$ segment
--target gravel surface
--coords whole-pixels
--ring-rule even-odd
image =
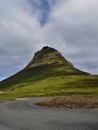
[[[0,104],[0,130],[98,130],[98,112],[97,110],[71,109],[56,108],[52,108],[37,106],[34,104],[38,101],[43,99],[45,98],[32,98],[28,99],[17,99],[17,101],[12,101],[1,103]]]

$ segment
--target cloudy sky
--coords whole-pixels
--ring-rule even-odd
[[[32,58],[35,52],[40,49],[44,46],[49,46],[54,47],[60,51],[63,54],[66,59],[73,63],[75,67],[76,67],[92,74],[98,74],[98,55],[97,50],[98,52],[97,39],[97,0],[0,0],[0,80],[1,80],[15,73],[25,67]]]

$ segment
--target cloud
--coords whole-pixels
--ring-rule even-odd
[[[18,71],[24,67],[32,58],[34,53],[35,52],[39,49],[45,45],[51,46],[56,48],[69,60],[77,67],[88,72],[93,74],[97,73],[98,75],[97,50],[97,5],[96,0],[53,0],[41,0],[43,1],[37,0],[6,0],[0,1],[0,77],[5,77],[10,75]]]

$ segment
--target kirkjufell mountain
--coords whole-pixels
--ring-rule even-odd
[[[69,94],[70,93],[79,93],[79,90],[82,94],[86,92],[84,90],[80,91],[82,87],[87,89],[89,87],[91,88],[98,87],[98,76],[93,76],[74,67],[74,65],[70,62],[65,59],[59,51],[54,48],[53,48],[46,46],[40,50],[35,53],[34,56],[28,65],[20,71],[12,76],[0,82],[0,90],[6,89],[9,93],[9,89],[10,90],[14,90],[13,92],[11,91],[10,94],[11,96],[11,92],[15,97],[16,94],[16,97],[26,97],[31,96],[29,97],[35,96],[60,95],[64,95],[65,93]]]
[[[75,68],[70,62],[65,59],[59,51],[53,48],[46,46],[44,47],[40,50],[35,53],[33,58],[30,62],[24,69],[12,76],[7,79],[6,79],[0,83],[0,87],[2,88],[3,87],[8,87],[18,83],[24,82],[29,79],[31,78],[32,80],[36,80],[36,81],[40,80],[40,78],[42,79],[50,77],[62,75],[62,76],[69,75],[84,75],[88,74],[88,73],[81,71]]]

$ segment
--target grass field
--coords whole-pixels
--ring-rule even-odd
[[[1,93],[2,91],[4,92],[0,94],[0,100],[4,100],[11,99],[27,97],[44,96],[49,96],[68,95],[87,95],[98,96],[98,76],[93,76],[86,73],[78,70],[71,66],[62,66],[52,65],[51,67],[49,66],[44,66],[36,68],[25,70],[21,71],[15,75],[0,83],[0,89]]]

